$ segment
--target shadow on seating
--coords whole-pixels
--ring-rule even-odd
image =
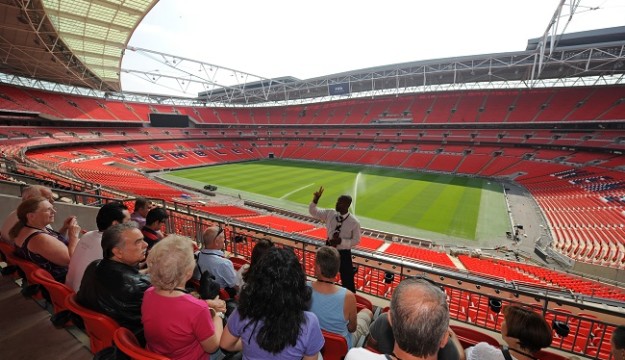
[[[50,273],[43,269],[39,268],[32,273],[33,280],[42,285],[47,291],[49,295],[49,300],[53,307],[53,314],[50,321],[57,327],[64,326],[71,318],[71,313],[66,306],[65,301],[68,296],[74,293],[73,290],[64,284],[57,282]]]

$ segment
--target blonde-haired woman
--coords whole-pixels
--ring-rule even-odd
[[[56,211],[54,207],[46,198],[39,196],[22,201],[16,210],[18,221],[11,229],[9,233],[14,240],[17,252],[20,256],[33,262],[50,273],[56,281],[64,283],[66,276],[70,259],[79,241],[80,228],[75,217],[69,218],[67,229],[67,237],[49,228],[48,225],[52,224],[55,220]]]
[[[191,278],[195,265],[191,238],[175,235],[170,235],[158,242],[151,250],[147,259],[148,269],[153,287],[149,288],[145,293],[142,305],[142,318],[147,346],[150,350],[164,355],[172,359],[208,359],[210,354],[218,350],[220,338],[223,330],[223,323],[219,313],[210,308],[206,301],[198,299],[189,294],[185,287],[186,282]]]

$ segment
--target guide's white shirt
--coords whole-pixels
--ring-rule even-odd
[[[339,223],[337,216],[340,216],[344,219],[339,233],[341,239],[341,243],[337,247],[338,250],[346,250],[352,248],[360,243],[361,231],[359,221],[354,215],[349,213],[343,216],[334,209],[320,209],[313,201],[309,205],[309,211],[310,215],[326,223],[327,236],[329,239]]]

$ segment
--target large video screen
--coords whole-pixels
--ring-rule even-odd
[[[188,115],[166,114],[150,113],[149,115],[150,123],[152,127],[170,127],[185,128],[189,126],[189,119]]]
[[[330,84],[328,85],[329,95],[338,95],[349,94],[350,92],[350,84],[348,83],[340,83],[338,84]]]

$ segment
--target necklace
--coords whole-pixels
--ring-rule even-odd
[[[403,359],[399,358],[397,355],[396,356],[394,352],[391,352],[391,355],[397,360],[401,360]]]
[[[35,227],[28,225],[24,225],[24,227],[25,227],[37,230],[44,232],[48,232],[47,231],[44,227],[44,229]]]
[[[178,291],[182,292],[186,294],[187,294],[191,293],[187,290],[182,288],[175,287],[177,288],[175,288],[171,291]]]
[[[536,360],[536,358],[532,355],[521,351],[513,348],[509,348],[509,350],[513,351],[519,354],[523,355],[532,359]]]
[[[331,281],[324,280],[320,279],[317,279],[317,282],[327,283],[329,284],[336,285],[335,282]]]

